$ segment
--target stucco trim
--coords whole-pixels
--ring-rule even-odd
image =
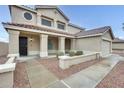
[[[40,51],[28,51],[28,55],[39,55],[40,53]]]
[[[48,52],[40,52],[40,57],[48,57]]]
[[[8,54],[7,57],[15,57],[13,56],[19,57],[19,53],[15,53],[17,54]]]

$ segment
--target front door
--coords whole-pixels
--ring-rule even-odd
[[[27,37],[19,37],[19,50],[20,56],[27,56]]]

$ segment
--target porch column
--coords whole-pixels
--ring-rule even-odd
[[[48,55],[48,35],[41,34],[40,37],[40,57],[47,57]]]
[[[41,25],[41,14],[39,13],[37,13],[37,25]]]
[[[21,32],[18,31],[8,30],[9,36],[9,52],[8,57],[14,56],[18,57],[19,55],[19,33]]]
[[[57,46],[59,46],[59,50],[60,52],[64,52],[65,54],[65,37],[59,37],[59,43],[58,41],[59,45]]]
[[[71,50],[75,50],[76,44],[76,39],[71,39]]]

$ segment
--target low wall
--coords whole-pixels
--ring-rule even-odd
[[[63,69],[66,69],[73,65],[78,64],[84,62],[85,62],[96,59],[100,57],[100,54],[97,52],[93,52],[95,53],[91,53],[83,55],[70,57],[68,56],[60,56],[59,59],[59,67]]]
[[[4,56],[8,54],[8,43],[0,42],[0,56]]]
[[[15,57],[10,57],[12,58],[9,58],[7,62],[5,64],[1,64],[0,67],[0,88],[12,88],[13,86],[13,82],[14,78],[13,77],[13,73],[15,69],[16,63],[13,63],[15,59]]]

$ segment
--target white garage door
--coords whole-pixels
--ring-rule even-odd
[[[109,41],[103,40],[102,43],[102,56],[108,56],[110,54],[111,48],[111,42]]]

